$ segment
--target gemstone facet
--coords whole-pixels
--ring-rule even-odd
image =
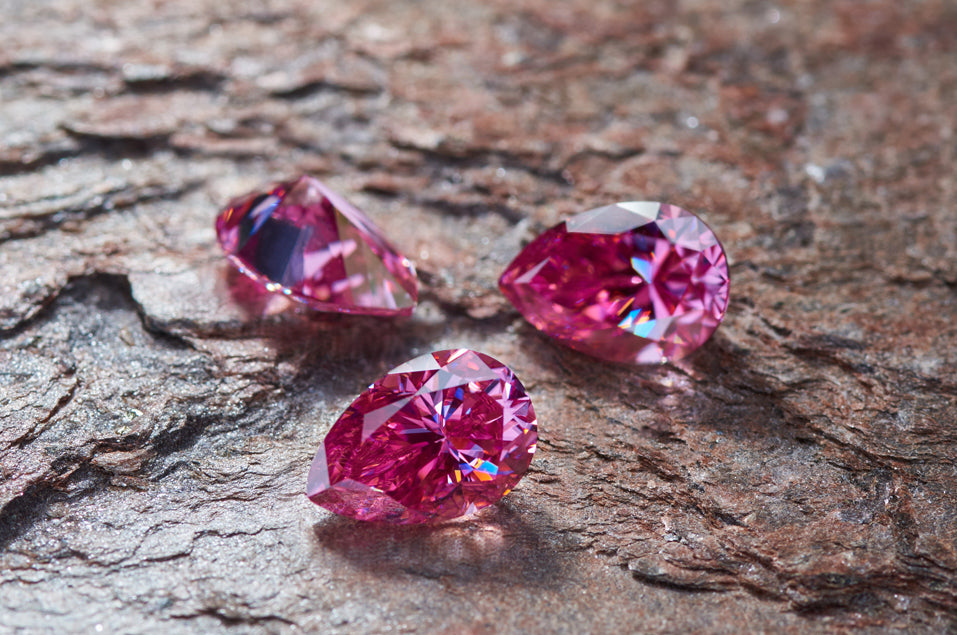
[[[501,277],[498,285],[506,297],[535,327],[578,351],[611,361],[642,364],[681,359],[702,345],[722,321],[728,304],[729,275],[725,253],[713,231],[695,215],[677,206],[650,202],[624,202],[584,212],[542,233],[517,256]]]
[[[320,311],[389,316],[410,314],[417,300],[418,290],[413,264],[389,244],[367,216],[317,179],[305,175],[294,181],[278,185],[268,191],[252,193],[231,202],[215,221],[219,244],[231,261],[244,273],[271,291],[279,291]]]
[[[531,401],[513,371],[489,356],[466,349],[438,351],[414,359],[390,371],[361,394],[337,420],[319,447],[308,477],[307,496],[318,505],[336,513],[358,519],[404,524],[442,521],[471,513],[494,503],[511,490],[527,471],[537,444],[537,425]]]

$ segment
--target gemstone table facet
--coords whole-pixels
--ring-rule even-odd
[[[637,364],[658,363],[682,358],[701,346],[721,323],[729,301],[729,274],[724,250],[712,230],[695,215],[677,206],[651,202],[624,202],[584,212],[542,233],[511,262],[498,283],[505,296],[535,327],[578,351],[611,361]]]
[[[466,349],[431,352],[395,368],[360,395],[337,420],[319,447],[308,477],[307,496],[318,505],[336,513],[357,519],[406,524],[442,521],[468,514],[494,503],[511,490],[527,471],[537,444],[537,425],[531,401],[513,371],[489,356]]]
[[[385,240],[381,232],[361,211],[315,178],[304,176],[297,180],[276,186],[269,191],[252,193],[233,201],[216,219],[216,231],[220,245],[231,261],[244,273],[271,291],[277,291],[321,311],[388,316],[410,314],[417,301],[418,289],[413,265]]]

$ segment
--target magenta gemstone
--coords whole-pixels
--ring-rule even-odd
[[[510,369],[489,356],[465,349],[436,352],[418,357],[392,370],[362,393],[337,420],[319,447],[308,477],[307,496],[318,505],[336,513],[358,519],[405,524],[447,520],[471,513],[494,503],[510,491],[527,471],[537,444],[537,427],[533,407],[525,389]]]
[[[630,363],[657,363],[682,358],[701,346],[721,323],[728,304],[729,274],[724,250],[712,230],[694,214],[673,205],[649,202],[624,202],[584,212],[542,233],[513,260],[498,283],[505,296],[535,327],[575,349],[606,360]]]
[[[417,301],[417,283],[413,265],[384,239],[382,233],[361,211],[316,179],[304,175],[297,180],[276,186],[269,191],[252,193],[233,201],[216,219],[217,236],[222,249],[239,269],[270,291],[279,291],[320,311],[388,316],[410,314]]]

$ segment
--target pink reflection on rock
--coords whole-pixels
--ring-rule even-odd
[[[234,201],[221,213],[216,222],[217,238],[224,251],[237,268],[270,292],[278,292],[321,311],[385,316],[410,314],[417,300],[417,282],[412,264],[385,240],[382,234],[363,213],[317,179],[305,175],[297,180],[277,186],[268,191],[249,194]]]
[[[682,358],[701,346],[721,323],[728,304],[729,276],[725,253],[713,231],[695,215],[674,205],[646,202],[627,202],[586,211],[541,234],[520,253],[502,275],[498,285],[512,304],[538,329],[581,352],[611,361],[631,363],[657,363]]]
[[[308,476],[307,495],[313,502],[336,513],[358,519],[406,524],[453,519],[493,504],[510,491],[527,471],[537,444],[537,427],[531,400],[511,370],[490,357],[464,348],[426,354],[394,369],[358,397],[340,417],[321,444]]]
[[[303,306],[294,302],[286,296],[269,291],[259,282],[244,274],[234,267],[228,267],[225,276],[225,282],[229,295],[233,302],[249,316],[254,317],[267,317],[280,314],[295,306]]]

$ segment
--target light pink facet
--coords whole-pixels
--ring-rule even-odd
[[[471,513],[494,503],[511,490],[527,471],[537,444],[537,427],[531,400],[510,369],[486,355],[465,349],[434,352],[405,363],[374,383],[351,404],[329,431],[319,448],[308,477],[307,495],[313,502],[336,513],[358,519],[406,524],[446,520]]]
[[[381,232],[361,211],[316,179],[304,175],[297,180],[277,186],[269,191],[252,193],[232,202],[217,218],[216,229],[219,243],[232,262],[242,271],[270,291],[279,291],[320,311],[390,316],[410,314],[417,300],[417,283],[413,265],[385,240]]]
[[[575,349],[606,360],[629,363],[657,363],[682,358],[701,346],[721,323],[728,304],[729,276],[725,253],[714,233],[695,215],[674,205],[630,201],[582,213],[541,234],[513,260],[498,283],[505,296],[535,327]]]

